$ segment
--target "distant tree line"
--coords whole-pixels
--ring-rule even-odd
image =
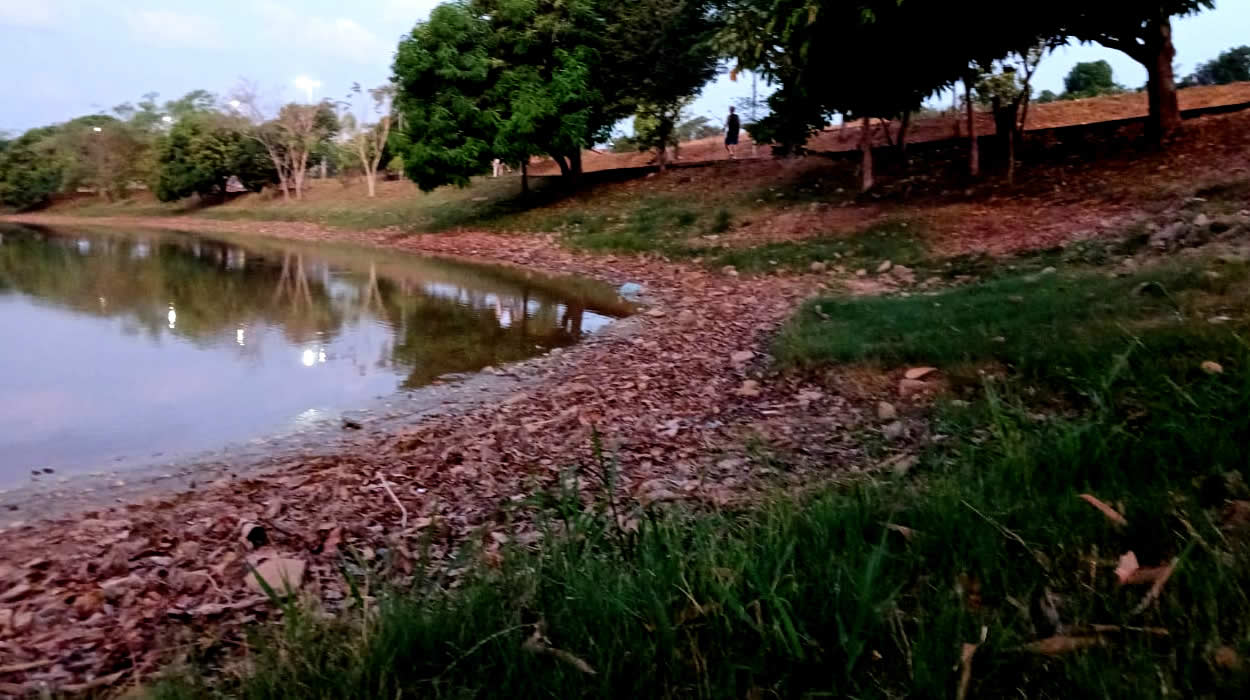
[[[438,6],[399,41],[389,84],[367,91],[357,86],[343,100],[265,106],[254,90],[241,89],[223,102],[201,90],[159,106],[152,95],[136,104],[30,131],[0,144],[0,201],[14,207],[39,206],[55,193],[84,187],[111,198],[142,182],[163,199],[224,197],[232,183],[247,190],[273,185],[285,198],[302,198],[312,168],[365,177],[371,195],[380,170],[398,169],[425,191],[446,185],[464,186],[498,160],[525,169],[533,157],[549,157],[570,181],[580,177],[583,150],[600,145],[653,151],[662,169],[682,139],[715,133],[719,125],[687,113],[692,100],[719,73],[752,73],[752,97],[741,104],[752,138],[784,152],[798,151],[813,133],[838,118],[862,124],[861,187],[873,187],[872,120],[903,122],[889,141],[905,153],[909,120],[937,93],[962,87],[966,115],[970,174],[980,173],[974,105],[989,107],[1007,144],[1009,178],[1014,171],[1014,152],[1033,97],[1032,78],[1044,54],[1070,41],[1093,42],[1121,51],[1143,65],[1148,75],[1147,139],[1159,144],[1181,127],[1171,19],[1213,8],[1213,0],[1049,0],[987,28],[985,19],[1003,17],[1001,2],[966,0],[957,6],[937,0],[452,0]],[[1067,76],[1064,95],[1042,92],[1039,101],[1120,91],[1105,61],[1080,64]],[[1227,51],[1180,82],[1195,85],[1250,78],[1250,47]],[[614,127],[632,117],[630,137],[613,136]],[[757,93],[757,78],[774,88],[766,97]]]

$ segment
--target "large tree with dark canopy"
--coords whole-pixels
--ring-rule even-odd
[[[1144,66],[1148,74],[1147,88],[1149,107],[1147,133],[1152,142],[1160,142],[1180,128],[1181,120],[1173,64],[1176,54],[1172,36],[1172,18],[1196,13],[1214,7],[1213,0],[1059,0],[1044,6],[1043,11],[1053,16],[1062,34],[1083,41],[1092,41],[1123,52]]]
[[[407,175],[426,191],[444,184],[466,185],[471,176],[486,172],[493,157],[524,165],[532,155],[548,154],[566,176],[580,175],[582,150],[609,139],[612,126],[635,111],[639,104],[672,104],[697,91],[714,73],[715,57],[709,43],[715,20],[711,0],[641,0],[629,4],[598,0],[461,0],[439,6],[400,43],[394,65],[396,107],[402,118],[391,139],[392,149],[402,156]]]

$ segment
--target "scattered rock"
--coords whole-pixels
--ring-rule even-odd
[[[350,430],[359,430],[363,427],[361,423],[351,419],[343,418],[342,421],[342,428]]]
[[[298,590],[302,585],[306,565],[303,560],[291,558],[276,558],[265,561],[247,572],[247,585],[253,590],[259,593],[265,593],[264,587],[260,583],[257,577],[263,578],[270,588],[280,594],[285,592]]]
[[[814,273],[821,273],[826,271],[827,267],[826,263],[817,261],[811,263],[809,267],[810,271]]]
[[[618,289],[618,295],[624,298],[633,300],[638,298],[644,293],[645,289],[642,284],[634,282],[627,282]]]
[[[743,351],[738,351],[732,354],[730,358],[732,364],[739,365],[744,364],[752,359],[755,355],[755,353],[749,350],[741,350]]]
[[[932,374],[938,370],[935,367],[917,367],[906,370],[904,377],[910,380],[920,380]]]
[[[902,437],[905,431],[904,424],[900,421],[894,421],[882,427],[882,435],[888,440],[896,440]]]
[[[899,381],[899,393],[901,397],[905,399],[928,392],[931,387],[927,382],[905,378]]]
[[[678,323],[685,325],[692,325],[697,321],[695,313],[688,309],[684,309],[678,314],[677,319]]]
[[[884,260],[876,269],[877,273],[885,273],[891,270],[893,263],[889,260]]]
[[[1188,230],[1188,226],[1183,222],[1176,222],[1167,226],[1152,234],[1149,239],[1149,245],[1158,250],[1166,250],[1173,246]]]
[[[862,268],[856,270],[855,275],[858,277],[865,277],[868,273],[866,269]]]
[[[890,275],[898,282],[904,284],[911,284],[915,282],[915,275],[912,269],[902,265],[894,265],[890,271]]]
[[[909,471],[919,463],[919,458],[914,455],[908,454],[901,454],[893,457],[882,463],[881,467],[890,471],[897,477],[905,476]]]
[[[891,421],[897,418],[897,411],[895,406],[889,402],[881,401],[877,405],[877,415],[879,420],[886,421]]]
[[[1043,276],[1052,275],[1057,273],[1057,269],[1052,266],[1047,266],[1040,271],[1038,275]]]
[[[1204,228],[1210,226],[1211,220],[1205,213],[1200,213],[1193,219],[1193,226],[1199,228]]]
[[[756,397],[761,394],[761,390],[759,382],[755,380],[744,380],[741,386],[736,392],[738,395],[746,397]]]
[[[1213,375],[1221,374],[1224,372],[1222,365],[1216,362],[1208,360],[1201,363],[1201,368],[1206,374]]]
[[[648,317],[658,318],[666,316],[666,312],[662,309],[654,308],[647,311],[646,314]]]
[[[733,265],[725,265],[721,270],[722,274],[733,277],[737,277],[739,273]]]

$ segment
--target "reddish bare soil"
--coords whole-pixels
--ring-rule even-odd
[[[1121,95],[1030,105],[1026,130],[1040,130],[1145,116],[1149,112],[1145,93],[1127,93]],[[1231,85],[1197,87],[1179,90],[1179,99],[1182,110],[1250,102],[1250,83],[1236,83]],[[966,119],[960,114],[920,120],[911,125],[908,138],[909,143],[934,142],[967,135]],[[810,139],[806,147],[815,151],[839,152],[858,149],[860,140],[860,125],[856,123],[828,129]],[[583,166],[586,171],[645,166],[653,163],[654,155],[649,153],[619,153],[588,151],[583,154]],[[720,136],[682,144],[678,163],[728,159]],[[762,145],[753,153],[750,135],[745,133],[737,154],[741,158],[769,156],[768,148]],[[981,111],[977,116],[977,134],[986,135],[996,133],[992,115]],[[557,175],[559,171],[552,161],[543,160],[531,166],[532,174]],[[883,125],[874,121],[874,146],[888,146]],[[891,122],[890,131],[896,137],[900,126],[898,122]]]

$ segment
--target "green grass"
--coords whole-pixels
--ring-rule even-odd
[[[692,257],[708,244],[701,236],[723,232],[730,227],[731,214],[724,208],[714,210],[682,201],[674,197],[657,195],[638,199],[627,207],[605,210],[568,210],[553,214],[539,224],[540,228],[563,234],[565,242],[573,247],[602,252],[642,253],[653,252],[672,257]]]
[[[714,265],[732,265],[743,273],[757,273],[780,269],[807,269],[812,262],[826,262],[830,267],[841,265],[851,272],[863,268],[872,271],[886,259],[898,265],[915,266],[927,261],[927,249],[918,230],[908,223],[901,221],[888,221],[861,232],[766,244],[749,248],[725,250],[709,258]]]
[[[1220,528],[1226,498],[1243,498],[1250,465],[1250,350],[1241,336],[1246,323],[1208,324],[1212,308],[1243,320],[1250,311],[1243,268],[1222,268],[1220,280],[1202,275],[1203,264],[1189,263],[1117,281],[1093,273],[1000,280],[928,297],[815,301],[798,314],[777,349],[783,363],[813,370],[848,362],[933,364],[951,371],[969,363],[1002,363],[1002,377],[982,382],[973,401],[945,403],[934,418],[933,433],[944,438],[920,447],[921,462],[905,475],[859,476],[804,497],[786,495],[738,512],[647,511],[635,533],[619,530],[608,499],[613,481],[610,459],[583,470],[605,486],[594,509],[559,491],[534,500],[550,531],[538,550],[511,549],[498,569],[473,567],[455,589],[438,575],[381,595],[374,615],[349,614],[331,622],[300,613],[257,635],[247,674],[219,674],[211,652],[152,691],[161,698],[492,697],[859,697],[954,697],[961,644],[987,639],[975,656],[970,697],[1245,697],[1250,677],[1212,662],[1215,649],[1229,647],[1244,661],[1250,650],[1250,532]],[[1143,565],[1179,561],[1157,603],[1137,612],[1145,588],[1116,586],[1110,569],[1122,552],[1134,551]],[[1060,632],[1077,636],[1097,623],[1133,629],[1104,636],[1105,646],[1054,657],[1026,651],[1025,643]],[[540,621],[552,646],[587,662],[597,674],[585,674],[566,658],[526,651],[523,644]],[[1118,529],[1076,496],[1089,491],[1123,509],[1129,525]],[[1041,611],[1043,600],[1057,600],[1058,631]],[[1048,410],[1047,392],[1068,395],[1061,411]],[[1219,361],[1224,373],[1208,375],[1197,368],[1203,360]],[[1163,296],[1133,294],[1142,283],[1160,285]],[[912,528],[910,537],[891,530],[889,523]],[[1142,628],[1165,628],[1166,637],[1143,633]]]

